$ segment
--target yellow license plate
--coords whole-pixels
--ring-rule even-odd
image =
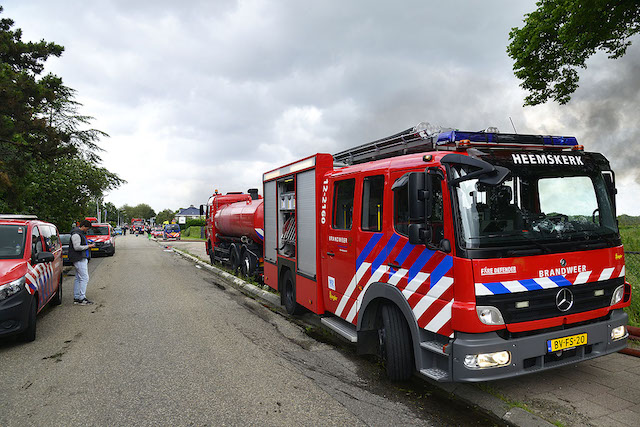
[[[582,333],[584,334],[579,334],[556,339],[548,340],[547,345],[548,352],[554,352],[587,344],[587,333]]]
[[[63,255],[63,257],[64,259],[68,258],[68,255]]]
[[[95,247],[90,249],[93,251],[97,251],[100,249]]]

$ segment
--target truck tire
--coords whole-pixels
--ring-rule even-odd
[[[411,343],[410,330],[404,317],[398,308],[395,305],[388,304],[381,306],[382,327],[378,330],[380,347],[380,356],[385,366],[388,378],[394,381],[404,381],[409,379],[413,372],[414,367],[412,347]]]
[[[293,315],[300,314],[302,311],[302,307],[297,303],[296,298],[295,284],[294,283],[291,271],[286,271],[283,277],[282,291],[283,293],[283,300],[285,308],[288,314]]]
[[[242,276],[247,278],[251,278],[254,276],[256,265],[256,261],[254,257],[250,252],[245,250],[243,253],[240,266],[241,270]]]
[[[230,251],[229,258],[230,265],[232,270],[233,274],[236,274],[238,270],[240,265],[240,261],[239,252],[237,247],[235,244],[231,244],[229,251]]]
[[[51,300],[51,305],[56,306],[62,304],[62,291],[63,279],[63,275],[61,274],[60,276],[58,288],[55,295],[54,296]]]
[[[25,342],[31,342],[35,340],[36,336],[36,326],[37,304],[37,299],[35,295],[31,302],[29,314],[26,328],[23,332],[18,335],[18,340]]]

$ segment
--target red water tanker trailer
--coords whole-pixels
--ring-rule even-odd
[[[225,264],[231,267],[234,272],[239,269],[243,275],[249,277],[262,275],[263,257],[263,235],[264,213],[263,200],[256,189],[250,189],[247,193],[233,193],[221,194],[215,193],[210,197],[206,206],[201,206],[201,214],[206,216],[205,236],[206,240],[206,250],[212,263]]]

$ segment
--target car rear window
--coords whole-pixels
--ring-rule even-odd
[[[69,245],[70,241],[71,234],[60,234],[60,240],[63,245]]]
[[[25,242],[27,231],[27,227],[23,225],[0,225],[0,259],[21,259],[24,254]]]
[[[109,231],[107,226],[96,226],[89,228],[86,233],[86,235],[95,236],[109,235]]]

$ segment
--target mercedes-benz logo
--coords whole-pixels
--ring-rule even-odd
[[[562,267],[566,266],[566,261],[565,259],[562,259],[561,258],[560,263]]]
[[[557,293],[556,298],[556,303],[557,307],[561,312],[565,312],[569,310],[573,306],[574,298],[573,294],[568,288],[563,288]]]

